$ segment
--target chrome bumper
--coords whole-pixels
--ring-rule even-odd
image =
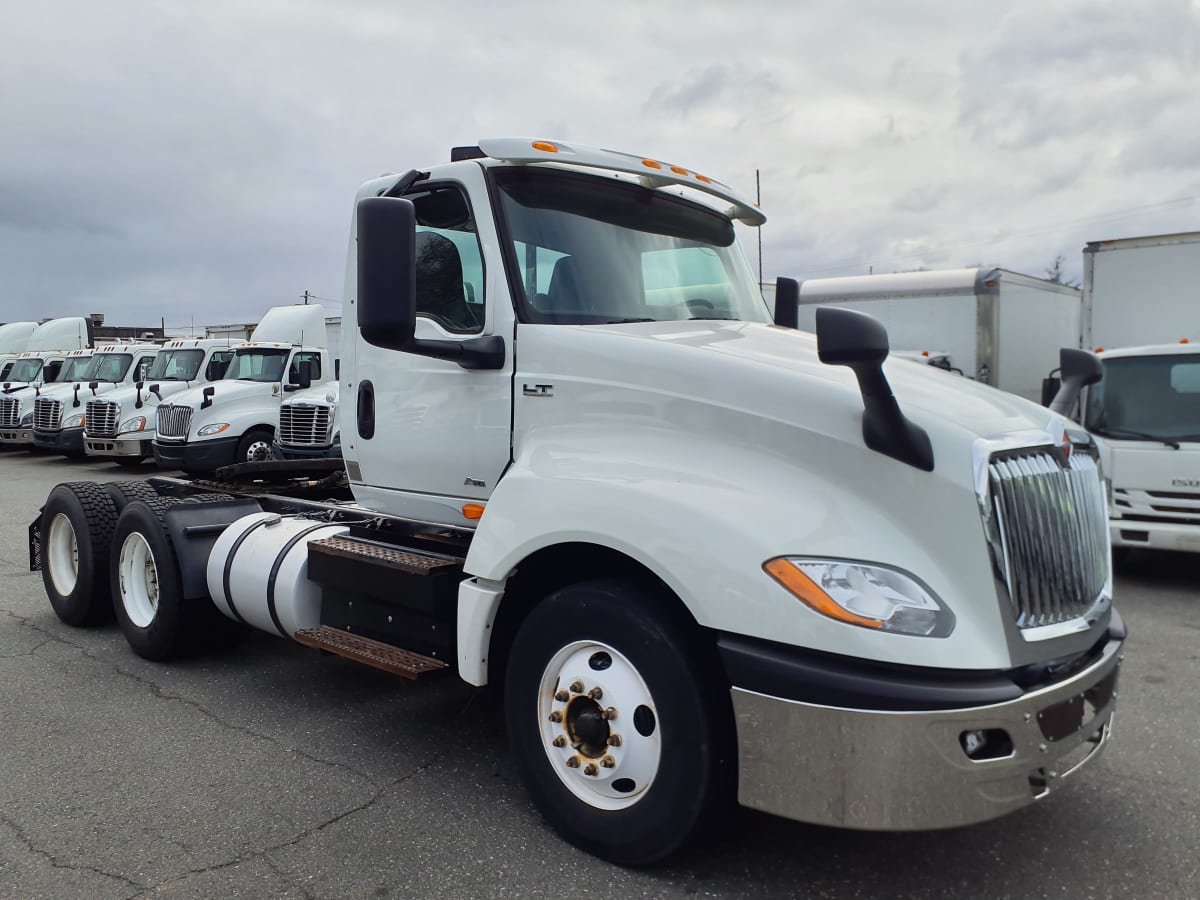
[[[743,805],[799,821],[864,830],[922,830],[961,826],[998,817],[1043,798],[1096,756],[1111,737],[1121,642],[1113,639],[1093,664],[1065,680],[1004,703],[963,709],[905,712],[833,708],[769,696],[735,687],[731,690],[739,743],[739,802]],[[964,733],[1002,729],[1011,739],[1011,752],[999,758],[976,761],[968,757],[963,742]]]
[[[27,444],[32,444],[33,440],[32,428],[19,428],[17,429],[0,429],[0,443]]]
[[[141,439],[97,438],[85,437],[85,452],[90,456],[117,457],[142,457],[151,455],[151,442],[149,438]]]

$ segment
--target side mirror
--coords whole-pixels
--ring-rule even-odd
[[[776,284],[774,318],[774,325],[794,329],[798,328],[798,310],[800,295],[800,283],[795,279],[783,277],[778,277]]]
[[[835,307],[819,307],[816,311],[816,329],[819,359],[824,364],[848,366],[855,374],[864,404],[862,427],[864,443],[871,449],[924,471],[933,471],[934,459],[931,442],[925,430],[904,416],[881,367],[890,352],[886,329],[876,318],[861,312]]]
[[[414,341],[416,314],[415,255],[416,214],[412,202],[401,198],[373,197],[360,200],[357,205],[357,324],[363,339],[372,345],[387,349],[403,350]]]
[[[1103,369],[1099,359],[1095,354],[1088,351],[1072,348],[1061,348],[1060,355],[1061,385],[1049,407],[1051,411],[1068,417],[1073,413],[1083,387],[1100,381],[1103,375]]]
[[[302,390],[311,387],[312,383],[312,361],[308,359],[304,359],[297,363],[297,370],[295,378],[290,380],[288,387],[293,387],[298,390]]]

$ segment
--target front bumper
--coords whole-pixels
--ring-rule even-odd
[[[1123,630],[1117,623],[1100,650],[1084,667],[1058,682],[1025,691],[1009,681],[1016,698],[954,708],[848,708],[766,695],[734,684],[732,695],[739,745],[739,802],[743,805],[799,821],[864,830],[926,830],[966,825],[1005,815],[1044,797],[1096,756],[1111,737]],[[1004,732],[1009,744],[999,741],[991,759],[972,759],[966,754],[965,734]],[[1002,677],[967,687],[982,696],[1004,690]],[[938,707],[953,695],[954,687],[931,702]],[[887,683],[883,691],[890,694],[896,683]],[[862,688],[859,680],[849,690]]]
[[[1190,525],[1115,519],[1110,519],[1111,542],[1114,548],[1124,547],[1171,551],[1200,552],[1200,523]]]
[[[274,458],[280,460],[327,459],[339,459],[343,456],[340,442],[326,447],[309,447],[301,448],[281,445],[277,440],[272,445]]]
[[[33,443],[35,447],[67,454],[84,454],[84,428],[80,427],[66,428],[56,432],[40,432],[33,429]]]
[[[162,468],[201,472],[210,472],[234,462],[240,437],[236,436],[229,438],[217,438],[185,443],[161,443],[156,440],[152,442],[153,451],[156,464]]]
[[[11,444],[29,445],[33,443],[33,435],[32,428],[17,428],[13,429],[0,429],[0,443]]]
[[[107,438],[85,437],[84,444],[87,455],[110,458],[115,457],[143,458],[148,456],[152,453],[151,439]]]

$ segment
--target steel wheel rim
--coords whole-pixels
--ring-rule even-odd
[[[541,741],[552,769],[572,794],[594,808],[611,811],[625,809],[642,799],[656,779],[662,756],[662,741],[657,705],[639,672],[625,656],[611,646],[595,641],[578,641],[561,648],[547,663],[539,687],[537,711]],[[597,720],[596,711],[600,711],[603,725]]]
[[[259,440],[252,442],[247,449],[245,461],[251,462],[265,461],[271,459],[271,446],[269,442]]]
[[[146,628],[153,622],[157,612],[159,594],[157,569],[152,550],[143,536],[137,532],[131,532],[122,543],[119,564],[119,588],[123,607],[129,620],[138,628]]]
[[[48,553],[47,558],[51,579],[55,589],[60,596],[68,596],[75,588],[78,580],[79,557],[77,540],[71,520],[64,513],[59,513],[52,519],[47,542]]]

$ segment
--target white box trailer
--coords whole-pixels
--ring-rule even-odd
[[[1080,290],[1001,268],[971,268],[806,280],[800,287],[799,328],[814,332],[816,308],[835,304],[869,313],[884,323],[895,350],[947,355],[951,366],[968,377],[1038,402],[1041,398],[1042,379],[1056,364],[1060,347],[1077,347],[1080,334]]]

